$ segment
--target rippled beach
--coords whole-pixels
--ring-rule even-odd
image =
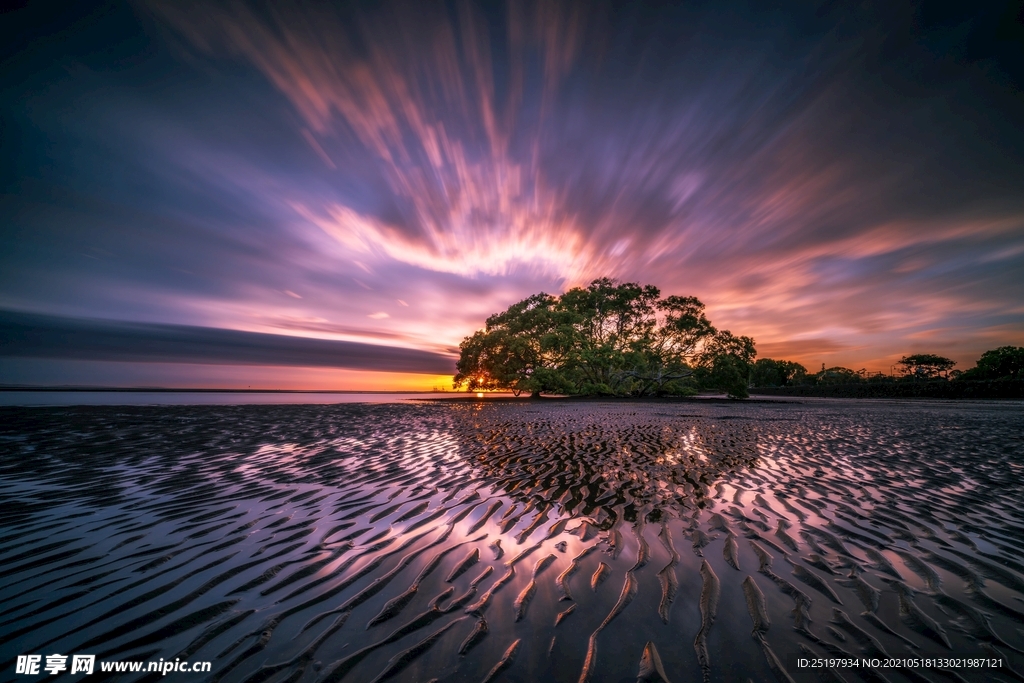
[[[180,680],[255,681],[858,681],[1024,680],[1024,586],[1024,406],[1018,403],[779,402],[618,402],[550,400],[395,404],[0,408],[0,644],[4,679],[32,680],[14,673],[17,654],[92,653],[99,659],[211,661],[210,674],[170,674]],[[802,657],[927,657],[1001,658],[1000,669],[807,669],[797,665]],[[158,680],[159,674],[135,674],[127,680]]]

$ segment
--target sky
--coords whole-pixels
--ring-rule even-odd
[[[449,387],[459,344],[492,314],[538,291],[556,294],[603,276],[655,285],[667,294],[699,297],[715,327],[756,338],[759,356],[885,372],[904,354],[938,352],[968,369],[987,348],[1024,344],[1024,11],[1022,3],[803,3],[767,10],[764,3],[453,2],[255,3],[173,2],[27,3],[0,18],[0,384],[401,390]]]

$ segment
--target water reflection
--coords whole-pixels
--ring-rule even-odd
[[[584,403],[566,406],[557,411],[510,405],[502,411],[487,411],[473,416],[471,428],[464,422],[457,427],[461,453],[494,489],[537,506],[551,506],[557,516],[591,516],[601,530],[611,527],[620,514],[631,524],[642,513],[655,522],[665,515],[674,516],[705,507],[714,485],[722,476],[758,465],[758,427],[748,420],[714,419],[684,413],[678,414],[641,409],[622,413],[616,404]]]
[[[569,403],[4,409],[0,423],[0,491],[2,495],[0,643],[6,668],[17,654],[95,652],[102,658],[212,660],[211,681],[625,680],[819,680],[816,673],[796,667],[796,657],[949,654],[989,655],[1021,670],[1024,645],[1024,496],[1018,475],[1024,461],[1024,428],[1016,406],[835,404],[803,405]],[[886,671],[886,680],[931,680],[936,672]],[[993,680],[991,672],[960,670],[965,680]],[[836,671],[834,679],[876,674]]]

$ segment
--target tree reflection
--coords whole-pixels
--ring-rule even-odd
[[[588,404],[575,408],[567,405],[556,411],[532,408],[467,413],[455,428],[462,455],[485,480],[496,488],[535,507],[552,506],[560,515],[589,517],[601,528],[609,528],[620,515],[632,523],[642,513],[652,522],[666,516],[680,516],[705,506],[715,484],[723,475],[758,465],[758,427],[751,421],[658,413],[655,406]]]

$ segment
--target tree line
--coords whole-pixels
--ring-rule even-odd
[[[472,391],[503,390],[515,393],[617,396],[689,396],[703,390],[720,390],[735,398],[747,398],[750,388],[786,387],[900,381],[952,381],[1024,379],[1024,347],[1005,346],[985,352],[974,367],[964,371],[954,369],[955,361],[931,353],[904,356],[890,375],[833,367],[811,374],[800,363],[766,358],[756,360],[755,339],[715,328],[705,314],[705,306],[698,298],[672,295],[662,298],[658,287],[602,278],[557,296],[539,292],[486,319],[485,328],[462,340],[454,386]]]
[[[762,358],[753,363],[750,369],[750,385],[757,388],[846,384],[869,382],[972,381],[999,381],[1024,380],[1024,347],[1004,346],[984,352],[973,367],[966,370],[953,369],[957,362],[939,355],[922,353],[904,356],[893,366],[891,374],[856,371],[843,367],[822,368],[818,373],[809,373],[803,365],[790,361]]]

